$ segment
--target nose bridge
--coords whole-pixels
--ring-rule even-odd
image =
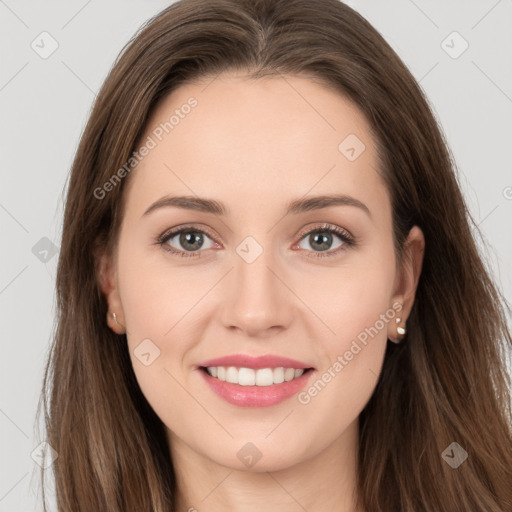
[[[269,245],[265,247],[252,237],[247,237],[237,247],[234,255],[234,270],[231,276],[229,291],[229,296],[224,303],[223,320],[224,325],[228,327],[236,326],[247,333],[253,335],[272,327],[284,327],[288,325],[292,317],[291,313],[292,305],[290,295],[281,281],[275,276],[277,264],[272,249]],[[271,243],[267,239],[267,244]]]

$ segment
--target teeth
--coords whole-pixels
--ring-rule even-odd
[[[226,371],[226,382],[233,383],[238,383],[238,372],[237,368],[233,367],[228,367]]]
[[[273,374],[273,383],[275,384],[279,384],[283,382],[284,382],[284,369],[283,367],[279,367],[274,369]]]
[[[238,371],[238,382],[239,384],[244,386],[255,385],[256,378],[256,374],[255,370],[246,368],[240,368]]]
[[[259,386],[268,386],[273,384],[273,370],[270,368],[266,368],[264,369],[258,369],[256,372],[256,385]]]
[[[295,370],[292,368],[286,368],[285,372],[284,373],[284,379],[285,381],[289,381],[293,379],[295,375]]]
[[[219,379],[219,380],[244,386],[268,386],[290,381],[301,376],[304,372],[304,369],[284,368],[283,367],[259,369],[255,370],[250,368],[224,367],[207,367],[208,374]]]

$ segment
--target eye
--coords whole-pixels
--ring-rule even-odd
[[[158,242],[165,250],[183,257],[199,257],[202,249],[209,249],[214,247],[216,243],[212,239],[205,231],[192,227],[184,227],[167,231],[159,237]]]
[[[340,227],[326,224],[321,226],[316,227],[302,234],[299,243],[294,246],[307,251],[309,257],[325,257],[337,255],[339,252],[355,245],[355,241],[348,231]],[[178,228],[174,228],[165,232],[157,239],[157,243],[166,250],[176,255],[183,257],[200,257],[203,249],[219,248],[221,245],[214,241],[212,236],[205,231],[192,226],[186,226]]]
[[[337,226],[329,225],[324,225],[310,230],[303,234],[300,243],[299,241],[298,247],[314,254],[307,255],[313,257],[323,257],[332,256],[349,247],[355,246],[355,239],[345,230]],[[304,241],[306,246],[304,248]]]

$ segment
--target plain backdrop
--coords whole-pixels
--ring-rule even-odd
[[[94,99],[117,54],[142,23],[171,3],[164,0],[46,0],[0,0],[2,65],[0,80],[2,173],[1,177],[0,218],[2,232],[0,290],[1,311],[0,422],[1,435],[0,512],[43,510],[38,498],[37,451],[41,440],[36,431],[35,414],[54,318],[54,279],[59,247],[64,188],[76,148]],[[485,238],[485,255],[504,294],[510,302],[512,295],[512,0],[353,0],[348,2],[376,27],[405,62],[426,93],[450,145],[461,173],[460,179],[470,210]]]

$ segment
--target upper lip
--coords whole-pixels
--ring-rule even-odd
[[[265,355],[256,357],[242,354],[235,354],[209,360],[200,364],[199,367],[216,367],[220,366],[224,367],[253,368],[251,369],[274,368],[279,367],[299,369],[305,369],[312,368],[311,366],[296,360],[276,355]]]

